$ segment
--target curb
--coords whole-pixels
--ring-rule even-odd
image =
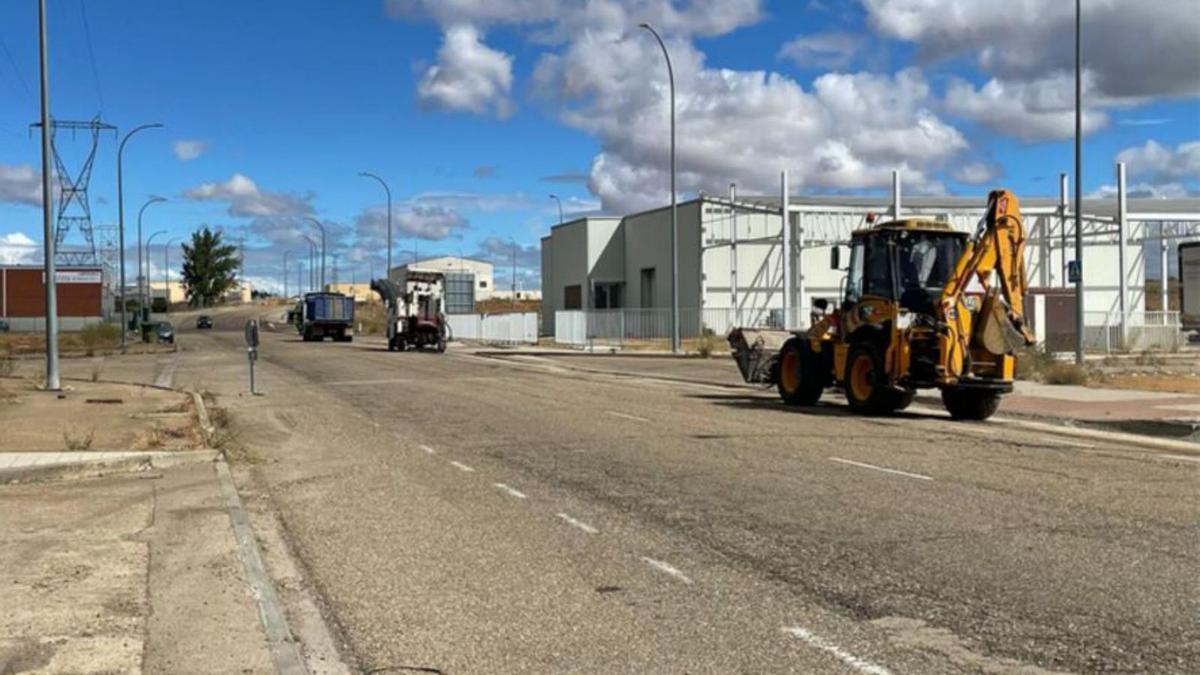
[[[1167,440],[1178,443],[1187,443],[1193,445],[1195,450],[1200,451],[1200,423],[1184,420],[1166,418],[1144,419],[1114,419],[1110,420],[1071,418],[1012,411],[1000,411],[1003,417],[1010,420],[1020,420],[1028,422],[1077,430],[1111,432],[1133,437]],[[925,395],[917,395],[916,402],[939,409],[943,406],[939,397]]]
[[[211,441],[215,431],[202,396],[196,392],[189,392],[192,397],[196,411],[198,421],[205,444],[211,446]]]
[[[197,462],[211,462],[218,459],[219,453],[213,450],[198,450],[200,451],[146,452],[138,455],[113,459],[85,460],[0,469],[0,483],[10,484],[74,478],[99,477],[114,473],[125,473],[167,468],[181,464]]]

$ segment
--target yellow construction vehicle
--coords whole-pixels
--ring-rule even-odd
[[[1011,392],[1018,349],[1034,341],[1025,324],[1023,302],[1026,289],[1024,261],[1025,232],[1017,197],[1005,189],[989,193],[987,212],[973,237],[953,230],[947,223],[923,219],[906,219],[873,224],[852,234],[849,263],[839,305],[831,311],[828,300],[816,300],[809,330],[795,333],[735,328],[728,338],[746,381],[775,383],[782,399],[790,405],[815,405],[828,387],[841,387],[852,410],[881,415],[908,407],[919,388],[939,388],[945,407],[955,419],[984,420],[995,412],[1002,394]],[[840,271],[840,247],[833,247],[832,266]]]

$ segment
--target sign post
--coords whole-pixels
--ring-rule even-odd
[[[259,326],[257,320],[250,320],[245,324],[244,333],[248,354],[249,368],[250,394],[257,395],[255,384],[255,362],[257,359],[257,355],[259,343]]]

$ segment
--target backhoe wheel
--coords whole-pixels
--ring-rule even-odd
[[[788,405],[815,405],[819,400],[825,386],[826,379],[820,371],[821,367],[819,360],[805,339],[787,341],[779,356],[777,379],[777,389],[782,400]]]
[[[917,392],[913,388],[900,391],[893,391],[889,405],[890,410],[894,412],[902,411],[909,407],[913,402]]]
[[[846,397],[851,409],[856,412],[874,415],[887,413],[895,409],[895,392],[888,387],[886,374],[881,351],[871,343],[861,343],[852,347],[847,358],[844,379]]]
[[[942,390],[942,399],[945,407],[953,419],[981,421],[989,418],[997,411],[1000,401],[1000,393],[984,390],[948,388]]]

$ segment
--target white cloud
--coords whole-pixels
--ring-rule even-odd
[[[304,215],[312,213],[311,194],[298,195],[294,194],[262,191],[251,178],[236,172],[227,181],[220,183],[205,183],[185,191],[184,196],[190,199],[201,201],[226,201],[229,205],[228,211],[230,215],[241,217],[258,217]]]
[[[1150,139],[1143,145],[1126,148],[1117,153],[1116,161],[1125,163],[1129,182],[1127,189],[1129,197],[1160,198],[1200,197],[1200,140],[1184,142],[1173,148],[1166,147]],[[1110,184],[1098,188],[1092,196],[1102,198],[1116,197],[1116,186]]]
[[[945,189],[931,174],[968,146],[961,134],[933,113],[930,89],[920,72],[912,68],[890,76],[870,74],[826,74],[815,81],[811,92],[792,79],[771,72],[707,69],[703,55],[689,41],[673,40],[669,44],[676,72],[678,117],[679,190],[720,192],[734,179],[747,191],[776,192],[779,171],[789,168],[795,189],[851,189],[888,186],[892,168],[903,170],[906,184],[916,191],[937,192]],[[582,35],[561,54],[546,54],[535,68],[534,85],[543,96],[568,102],[561,119],[598,137],[602,147],[592,164],[589,186],[609,212],[620,212],[663,204],[668,198],[669,119],[665,67],[646,67],[662,60],[650,36],[630,35],[614,45],[614,36]]]
[[[0,235],[0,264],[14,265],[19,264],[26,264],[36,262],[39,247],[37,243],[26,235],[18,232]]]
[[[6,202],[36,206],[40,206],[42,202],[42,195],[41,174],[31,165],[26,164],[18,165],[0,164],[0,203]]]
[[[1074,125],[1063,122],[1063,112],[1073,106],[1074,30],[1074,4],[1066,1],[1024,0],[863,0],[871,27],[884,36],[914,42],[922,60],[948,59],[964,55],[974,57],[979,68],[993,79],[977,91],[960,85],[951,104],[961,114],[971,116],[1005,133],[1029,140],[1069,137]],[[1196,47],[1196,36],[1200,34],[1200,15],[1195,0],[1157,0],[1150,2],[1099,0],[1084,5],[1082,29],[1085,79],[1084,105],[1091,109],[1092,129],[1108,123],[1101,109],[1134,105],[1156,97],[1182,97],[1200,94],[1200,51]]]
[[[975,161],[963,165],[954,170],[952,174],[955,180],[972,185],[980,185],[988,183],[994,180],[1000,176],[1002,172],[999,166],[988,162],[979,161]]]
[[[455,210],[444,206],[430,206],[411,203],[399,205],[393,208],[392,218],[394,246],[399,247],[399,240],[414,237],[429,241],[436,241],[446,239],[459,233],[469,227],[469,221]],[[356,233],[359,238],[375,242],[384,242],[386,236],[387,210],[383,207],[371,207],[356,217]]]
[[[1182,143],[1173,149],[1162,146],[1153,139],[1143,145],[1124,149],[1117,154],[1117,161],[1126,163],[1129,176],[1142,177],[1155,183],[1166,183],[1183,180],[1200,181],[1200,140]]]
[[[209,144],[205,141],[199,140],[178,140],[173,143],[173,151],[177,158],[182,161],[189,161],[199,158],[207,149]]]
[[[443,42],[438,55],[438,62],[427,69],[418,85],[418,97],[424,106],[484,114],[494,113],[497,118],[505,118],[512,114],[514,107],[509,97],[513,80],[512,57],[504,52],[493,49],[482,43],[480,32],[471,25],[455,25],[446,29]]]
[[[843,69],[849,65],[863,43],[862,38],[853,34],[842,32],[829,32],[815,35],[801,35],[784,44],[778,53],[778,57],[789,60],[803,68]]]
[[[952,79],[944,95],[947,109],[953,113],[979,121],[1005,134],[1029,141],[1036,141],[1070,137],[1074,134],[1074,92],[1072,76],[1061,74],[1027,82],[992,79],[978,89],[962,79]],[[1085,135],[1093,132],[1108,124],[1108,114],[1095,109],[1084,109],[1083,128]]]
[[[465,24],[478,25],[507,24],[535,29],[534,38],[546,43],[559,43],[571,40],[584,31],[612,32],[625,30],[642,22],[649,22],[663,32],[678,35],[720,35],[758,21],[763,17],[762,0],[594,0],[564,3],[560,0],[387,0],[387,10],[396,18],[430,18],[442,26]]]

